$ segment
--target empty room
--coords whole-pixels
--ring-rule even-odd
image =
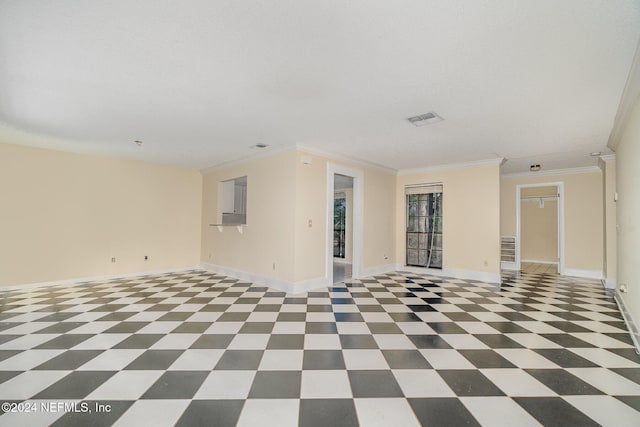
[[[639,426],[640,415],[640,0],[496,0],[318,1],[194,0],[84,1],[0,0],[0,426],[540,426]]]

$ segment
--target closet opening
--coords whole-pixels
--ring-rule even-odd
[[[529,273],[552,274],[563,274],[563,201],[562,197],[563,189],[562,183],[546,183],[542,184],[517,185],[517,226],[516,249],[516,262],[518,270]]]

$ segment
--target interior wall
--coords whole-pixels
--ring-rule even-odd
[[[203,262],[275,279],[289,281],[294,281],[294,228],[296,201],[295,153],[291,151],[272,156],[204,173],[202,193],[202,258]],[[247,176],[247,188],[246,227],[242,227],[242,233],[233,226],[222,227],[222,231],[209,224],[219,224],[221,219],[221,182],[244,176]]]
[[[345,242],[345,261],[352,262],[353,248],[353,222],[354,212],[353,189],[345,189],[346,199],[346,219]]]
[[[405,245],[406,217],[405,186],[409,185],[439,183],[443,183],[443,269],[450,269],[490,273],[498,276],[500,272],[500,190],[499,164],[452,169],[445,169],[419,173],[403,174],[398,176],[396,191],[396,245],[397,263],[405,265]]]
[[[326,227],[327,162],[331,162],[363,172],[363,204],[362,275],[366,275],[393,262],[394,256],[394,221],[395,175],[387,172],[343,161],[337,161],[324,156],[303,151],[298,151],[296,165],[296,210],[295,251],[296,281],[324,278],[327,258],[326,247],[327,232]],[[313,227],[309,227],[309,220],[312,220]]]
[[[0,195],[2,202],[0,214],[0,286],[45,282],[173,269],[197,265],[200,257],[200,223],[202,178],[199,171],[174,167],[6,144],[0,144]]]
[[[617,204],[617,273],[618,295],[623,301],[636,327],[640,329],[640,220],[640,192],[637,187],[640,182],[640,99],[636,98],[628,123],[616,148],[617,184],[618,199]],[[623,284],[627,291],[619,292]]]
[[[601,171],[597,169],[583,173],[548,175],[531,175],[515,177],[502,177],[500,202],[501,220],[500,232],[502,236],[516,236],[516,186],[524,184],[540,184],[558,182],[564,182],[564,267],[574,274],[582,272],[596,276],[603,273],[603,192]]]
[[[395,249],[395,232],[394,225],[398,219],[396,215],[396,210],[393,202],[396,198],[396,176],[386,172],[368,168],[364,168],[364,216],[363,233],[365,237],[363,241],[363,275],[375,274],[380,271],[387,271],[387,267],[397,262],[397,255]]]
[[[604,234],[604,276],[606,280],[607,287],[615,288],[617,274],[616,269],[617,258],[616,251],[616,203],[615,199],[616,187],[616,159],[608,159],[600,162],[601,168],[603,172],[603,196]]]
[[[317,279],[325,276],[326,260],[328,255],[326,251],[327,197],[326,177],[327,169],[326,161],[319,157],[296,151],[294,159],[295,174],[295,219],[294,223],[295,243],[294,257],[295,263],[294,278],[298,281]]]
[[[558,240],[557,242],[558,230],[557,213],[558,205],[557,201],[552,201],[548,200],[544,201],[542,207],[538,200],[521,201],[521,258],[523,261],[556,263],[558,256]]]

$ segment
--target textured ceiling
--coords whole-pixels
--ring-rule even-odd
[[[370,0],[185,1],[153,0],[119,1],[0,1],[0,141],[203,168],[252,156],[255,143],[265,143],[276,149],[300,144],[396,169],[406,169],[506,157],[503,172],[524,172],[530,163],[541,163],[544,170],[596,164],[591,151],[609,152],[606,145],[640,33],[640,1],[617,0],[390,1]],[[411,126],[405,118],[435,110],[445,121],[422,127]],[[142,147],[135,146],[134,140],[145,141]]]

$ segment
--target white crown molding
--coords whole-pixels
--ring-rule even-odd
[[[389,174],[396,175],[397,170],[392,168],[381,165],[356,158],[325,150],[302,144],[296,144],[296,149],[299,151],[314,155],[316,155],[324,157],[334,161],[343,162],[384,172]]]
[[[497,158],[487,159],[482,160],[458,163],[453,163],[440,165],[430,166],[422,168],[403,169],[398,171],[397,176],[413,174],[426,173],[437,171],[452,169],[456,169],[477,167],[491,165],[499,165],[503,163],[505,159],[501,157]]]
[[[153,275],[177,273],[201,269],[200,266],[193,266],[183,268],[147,271],[113,275],[95,276],[55,281],[31,283],[16,285],[9,285],[4,287],[0,287],[0,291],[8,291],[33,288],[69,285],[85,285],[89,283],[103,281],[140,277]]]
[[[588,173],[592,173],[601,171],[598,166],[588,166],[584,167],[580,167],[563,169],[547,170],[540,171],[536,172],[526,172],[516,173],[502,174],[501,178],[533,177],[538,176],[561,175],[566,175]]]
[[[263,151],[262,150],[251,155],[238,159],[199,169],[203,175],[204,174],[215,172],[233,167],[242,165],[278,155],[284,153],[297,150],[295,145],[286,145],[288,146],[268,148]]]
[[[615,151],[621,139],[628,122],[634,106],[640,95],[640,42],[638,42],[631,67],[621,98],[607,145],[614,151]]]
[[[614,154],[610,154],[604,155],[598,157],[598,168],[604,171],[608,162],[616,161],[616,156],[614,152]]]
[[[243,158],[226,162],[216,165],[200,169],[201,174],[211,173],[271,157],[284,153],[292,151],[299,151],[309,154],[321,156],[331,160],[369,168],[393,175],[397,174],[397,170],[374,163],[328,151],[301,144],[294,144],[281,147],[268,149]]]

